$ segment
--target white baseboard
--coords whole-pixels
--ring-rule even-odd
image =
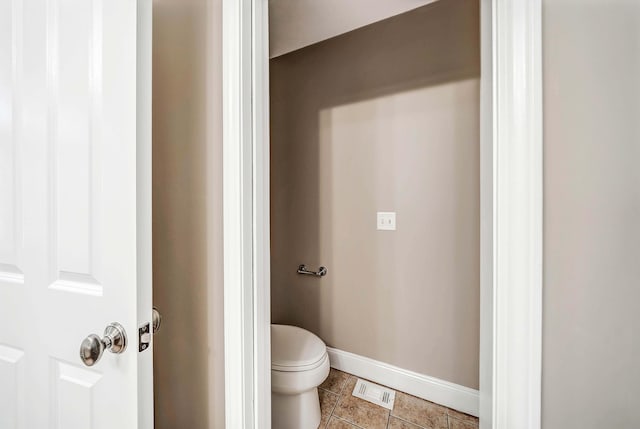
[[[420,374],[348,352],[328,347],[331,367],[369,380],[415,396],[477,417],[479,413],[479,391],[432,377]]]

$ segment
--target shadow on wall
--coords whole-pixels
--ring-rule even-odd
[[[219,61],[212,58],[215,47],[220,43],[220,3],[213,0],[154,0],[153,25],[153,238],[154,304],[161,310],[164,320],[162,329],[154,340],[154,381],[155,425],[156,429],[173,428],[201,429],[224,426],[223,306],[222,293],[221,125],[220,102],[221,75]]]
[[[335,347],[474,388],[478,388],[479,294],[479,11],[478,0],[443,0],[271,60],[271,120],[272,318],[274,322],[304,326]],[[398,231],[375,231],[375,211],[397,211]],[[295,275],[295,270],[300,262],[314,268],[326,264],[330,273],[323,279]]]

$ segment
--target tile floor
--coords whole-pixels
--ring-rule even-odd
[[[328,378],[319,388],[322,417],[319,429],[478,429],[478,419],[434,403],[397,391],[393,411],[355,397],[352,394],[357,378],[347,373],[336,370],[332,368]]]

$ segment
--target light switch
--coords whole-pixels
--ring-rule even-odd
[[[377,230],[396,230],[396,212],[377,212]]]

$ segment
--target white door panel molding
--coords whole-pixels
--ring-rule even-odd
[[[151,0],[0,0],[0,237],[0,345],[0,428],[25,428],[104,429],[115,426],[148,429],[153,427],[152,350],[138,354],[138,325],[151,320],[151,184],[150,93],[144,90],[150,83]],[[108,323],[116,321],[123,325],[128,335],[128,346],[122,354],[106,353],[92,368],[84,365],[79,356],[80,343],[90,334],[102,334]]]

